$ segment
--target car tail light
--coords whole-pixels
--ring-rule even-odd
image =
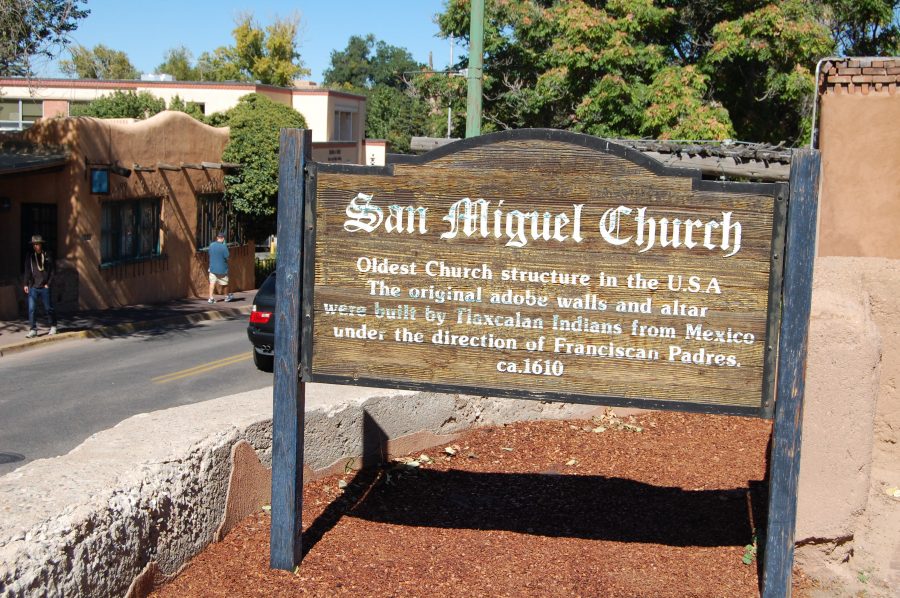
[[[254,305],[250,314],[250,323],[263,324],[267,324],[270,320],[272,316],[272,312],[264,311],[257,311],[256,306]]]

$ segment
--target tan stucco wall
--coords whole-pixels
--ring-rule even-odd
[[[824,580],[833,579],[854,582],[859,571],[868,571],[872,578],[869,591],[883,583],[900,588],[900,572],[896,559],[900,552],[900,502],[887,496],[885,490],[900,481],[900,306],[900,261],[883,258],[820,257],[816,260],[806,379],[796,535],[799,562],[807,573]],[[857,595],[849,590],[839,595]]]
[[[111,193],[107,196],[92,195],[86,180],[87,163],[154,166],[159,162],[177,165],[182,163],[219,162],[228,137],[228,131],[207,126],[182,113],[165,112],[144,121],[124,123],[88,118],[55,119],[40,123],[25,133],[29,140],[40,143],[65,144],[72,153],[68,166],[61,172],[2,177],[0,181],[0,194],[13,198],[13,208],[0,219],[0,255],[18,255],[21,202],[55,202],[58,206],[59,257],[78,274],[78,307],[97,308],[155,302],[188,296],[203,296],[207,287],[207,255],[196,250],[197,194],[223,191],[223,171],[184,169],[173,171],[134,172],[127,178],[110,174]],[[162,197],[161,224],[161,258],[100,268],[102,202],[143,197]],[[239,248],[233,248],[230,263],[231,290],[254,288],[253,245]],[[0,276],[19,275],[20,265],[7,259],[0,259]]]
[[[881,91],[872,90],[865,94],[859,89],[854,93],[829,91],[821,96],[820,142],[823,164],[818,255],[823,256],[847,256],[900,258],[900,147],[900,93],[891,93],[886,88]]]

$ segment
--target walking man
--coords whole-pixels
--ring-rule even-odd
[[[229,283],[228,274],[228,268],[229,250],[225,242],[225,232],[221,231],[217,235],[216,241],[210,244],[208,249],[209,263],[209,294],[208,303],[215,303],[216,301],[214,294],[216,283],[220,286],[223,293],[227,293],[224,301],[229,302],[233,300],[233,295],[227,292],[227,288]]]
[[[43,250],[43,240],[41,235],[34,235],[31,239],[33,251],[28,254],[24,266],[24,283],[23,288],[28,300],[28,313],[30,328],[27,338],[33,338],[37,336],[36,309],[38,300],[42,302],[50,325],[49,335],[57,335],[57,320],[51,294],[51,290],[55,269],[53,260],[47,251]]]

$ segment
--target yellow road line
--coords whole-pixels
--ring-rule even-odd
[[[248,352],[243,352],[236,355],[196,366],[164,375],[158,376],[152,379],[153,383],[159,384],[173,381],[195,375],[203,373],[250,359],[252,355]]]

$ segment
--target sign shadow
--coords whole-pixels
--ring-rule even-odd
[[[765,527],[766,480],[750,480],[746,487],[695,490],[656,485],[620,477],[562,474],[554,471],[539,473],[474,472],[455,469],[441,470],[385,462],[387,436],[370,415],[364,414],[365,451],[363,464],[344,490],[303,533],[304,555],[345,516],[374,522],[416,527],[508,531],[530,535],[689,547],[744,546],[753,542],[753,535]]]

